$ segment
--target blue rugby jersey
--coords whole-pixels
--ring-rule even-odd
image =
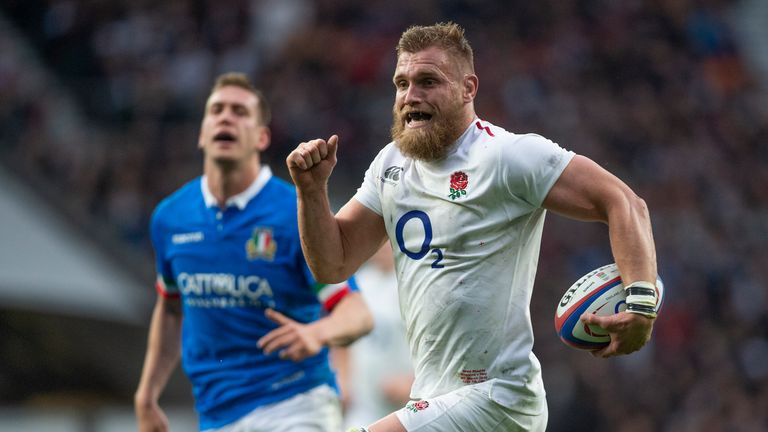
[[[191,382],[202,429],[219,427],[237,420],[257,407],[285,399],[324,383],[336,388],[335,379],[329,365],[327,349],[315,356],[297,363],[279,359],[278,354],[265,355],[256,345],[257,340],[278,326],[264,316],[265,308],[270,307],[298,321],[306,323],[320,318],[323,306],[328,311],[350,290],[357,290],[352,279],[349,284],[323,285],[315,281],[303,257],[298,233],[296,194],[292,185],[271,175],[270,169],[264,165],[257,180],[244,192],[230,199],[225,210],[220,209],[208,190],[204,176],[193,180],[162,201],[155,210],[151,223],[151,236],[155,250],[158,275],[156,288],[161,296],[181,298],[183,306],[182,349],[182,365]]]

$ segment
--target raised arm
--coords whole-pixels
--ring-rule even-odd
[[[328,197],[327,182],[336,163],[336,153],[338,142],[338,136],[334,135],[327,140],[317,139],[299,144],[297,148],[289,154],[286,161],[292,178],[297,188],[298,200],[298,218],[302,247],[306,260],[316,279],[324,283],[337,283],[346,279],[382,245],[386,235],[383,218],[352,198],[335,216],[331,211]]]
[[[587,221],[599,221],[608,224],[611,249],[625,285],[640,281],[655,283],[657,274],[655,249],[648,210],[644,201],[639,197],[622,181],[588,158],[578,155],[573,158],[549,193],[542,206],[566,217]],[[583,321],[601,326],[612,335],[611,345],[594,354],[603,357],[629,353],[640,349],[650,338],[653,320],[642,315],[626,313],[606,317],[584,316]]]

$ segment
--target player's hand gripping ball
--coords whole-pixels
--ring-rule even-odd
[[[626,311],[626,295],[618,267],[613,263],[599,268],[588,273],[579,279],[567,290],[558,304],[554,320],[556,332],[564,343],[577,349],[592,350],[600,349],[608,345],[611,337],[602,329],[596,326],[586,324],[580,321],[580,316],[585,313],[590,313],[605,316]],[[662,280],[658,277],[656,282],[657,300],[657,312],[661,308],[664,292]]]

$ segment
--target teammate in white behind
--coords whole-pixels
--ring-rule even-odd
[[[402,406],[409,400],[410,388],[413,381],[413,375],[405,333],[405,328],[400,314],[395,271],[391,247],[386,243],[355,274],[361,293],[373,316],[374,326],[372,332],[354,343],[349,349],[349,365],[342,369],[349,373],[347,393],[344,399],[347,403],[345,411],[345,424],[350,425],[367,424]]]
[[[586,157],[579,156],[538,135],[511,133],[477,117],[473,104],[479,82],[474,70],[472,50],[459,26],[451,23],[409,28],[397,44],[397,62],[393,80],[396,92],[393,110],[392,143],[384,147],[372,163],[357,194],[335,216],[330,210],[326,184],[335,164],[339,137],[302,142],[286,159],[298,193],[300,234],[306,258],[317,279],[328,283],[346,279],[388,238],[395,252],[401,310],[405,321],[415,374],[410,403],[366,428],[371,432],[434,431],[545,431],[548,415],[539,362],[532,352],[533,338],[529,309],[546,209],[572,218],[607,223],[613,255],[626,282],[652,284],[656,279],[655,251],[647,206],[627,185]],[[635,352],[649,340],[654,320],[652,314],[621,313],[608,316],[584,315],[583,322],[603,328],[612,337],[609,345],[593,353],[600,358]]]

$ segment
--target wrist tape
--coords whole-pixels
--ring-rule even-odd
[[[626,303],[627,305],[627,312],[640,314],[652,318],[656,317],[657,313],[657,302],[658,300],[655,285],[649,282],[643,281],[636,281],[625,287],[625,291],[627,295]]]

